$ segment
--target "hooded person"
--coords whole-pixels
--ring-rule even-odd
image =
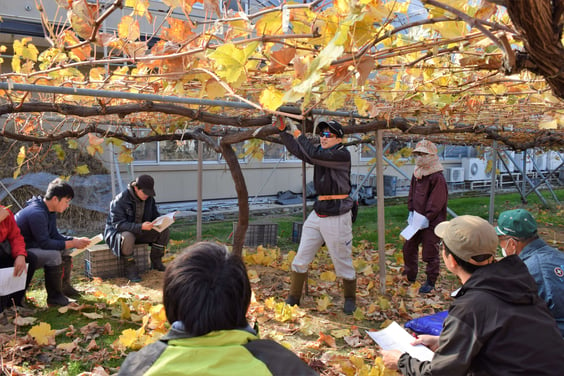
[[[446,181],[442,172],[444,168],[439,161],[438,151],[436,145],[428,140],[419,141],[413,151],[415,158],[415,167],[410,186],[407,205],[410,219],[415,211],[426,218],[427,226],[420,229],[410,238],[406,240],[403,246],[404,266],[403,274],[410,283],[415,282],[418,274],[419,254],[419,246],[422,245],[422,258],[426,265],[426,280],[418,292],[423,293],[429,293],[434,289],[440,270],[440,258],[437,244],[439,239],[434,232],[436,225],[446,219],[448,198],[448,190]]]
[[[155,201],[154,179],[149,175],[144,175],[139,176],[128,185],[127,189],[116,196],[111,202],[104,232],[104,239],[115,255],[124,259],[126,278],[134,282],[141,281],[133,253],[135,244],[151,244],[150,258],[152,268],[162,272],[166,269],[162,262],[166,247],[169,241],[169,229],[167,228],[160,232],[154,230],[152,221],[160,216]]]
[[[440,245],[444,265],[463,283],[448,311],[440,336],[421,335],[412,343],[426,345],[435,351],[432,361],[422,361],[398,350],[382,350],[384,365],[391,369],[398,369],[404,376],[461,375],[561,375],[564,364],[564,341],[549,310],[538,295],[535,282],[519,257],[513,255],[496,262],[495,257],[498,245],[498,239],[494,227],[481,217],[465,215],[440,223],[434,231],[442,241]]]

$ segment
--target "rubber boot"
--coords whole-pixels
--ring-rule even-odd
[[[140,282],[141,278],[138,273],[137,266],[134,257],[128,257],[124,259],[125,274],[126,278],[132,282]]]
[[[344,298],[345,298],[344,306],[343,310],[345,314],[349,315],[353,314],[356,309],[356,279],[352,280],[343,279]]]
[[[302,294],[304,282],[307,277],[307,273],[300,273],[293,271],[291,273],[291,280],[289,296],[285,301],[285,303],[292,306],[295,305],[300,305],[300,299]]]
[[[68,298],[63,294],[62,289],[62,280],[63,268],[61,264],[56,266],[44,266],[45,278],[45,285],[47,292],[47,302],[48,306],[65,306],[69,304]]]
[[[71,256],[63,256],[62,258],[63,262],[62,263],[63,267],[62,288],[63,293],[68,297],[74,298],[78,298],[82,295],[78,290],[74,289],[71,283],[71,272],[73,264]]]
[[[165,267],[162,262],[162,258],[164,254],[164,247],[160,245],[154,244],[152,244],[150,252],[151,268],[155,270],[161,271],[165,271]]]

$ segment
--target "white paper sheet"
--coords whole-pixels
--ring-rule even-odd
[[[0,268],[0,296],[5,296],[21,290],[24,290],[26,281],[27,273],[27,268],[28,264],[26,264],[26,270],[18,277],[13,276],[14,271],[14,267],[4,268]]]
[[[405,329],[395,322],[394,322],[386,328],[375,332],[368,331],[367,333],[383,350],[398,350],[409,353],[411,356],[423,361],[430,361],[435,353],[425,346],[423,345],[418,345],[414,346],[410,344],[416,339],[405,330]]]
[[[412,216],[408,217],[408,226],[405,227],[400,234],[404,239],[409,240],[415,233],[421,229],[428,227],[429,222],[425,216],[415,211],[414,211]]]

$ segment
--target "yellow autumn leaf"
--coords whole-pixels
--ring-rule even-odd
[[[78,149],[79,145],[76,139],[68,139],[67,142],[67,146],[71,149]]]
[[[89,155],[94,156],[96,153],[103,154],[103,147],[100,145],[88,145],[86,149]]]
[[[256,283],[260,281],[260,278],[257,271],[253,269],[250,269],[247,271],[248,277],[251,283]]]
[[[540,128],[538,129],[557,129],[558,127],[558,122],[556,119],[552,119],[552,120],[543,121],[539,123],[538,127]]]
[[[63,149],[60,144],[56,144],[52,146],[52,148],[56,155],[59,160],[63,161],[65,158],[65,153]]]
[[[249,57],[255,50],[258,45],[258,42],[254,42],[241,49],[231,43],[225,44],[220,46],[207,56],[215,62],[216,68],[215,73],[220,77],[231,83],[237,82],[241,77],[245,76],[245,66]]]
[[[331,331],[331,335],[336,338],[342,338],[346,336],[349,336],[351,333],[350,329],[344,328],[346,329],[339,329]]]
[[[98,67],[96,68],[92,68],[89,73],[89,77],[91,81],[102,81],[104,78],[106,74],[106,70],[107,69]]]
[[[129,306],[124,300],[121,300],[119,301],[121,310],[120,318],[125,320],[129,320],[131,317],[131,312]]]
[[[122,17],[120,22],[118,26],[118,36],[123,39],[125,39],[129,41],[133,41],[137,40],[140,36],[140,29],[138,21],[133,19],[131,16],[125,16]]]
[[[276,304],[277,304],[276,301],[274,297],[269,297],[271,298],[266,299],[264,303],[265,308],[272,310],[274,309]]]
[[[381,309],[383,310],[387,310],[391,308],[391,303],[385,298],[381,296],[378,299],[378,303]]]
[[[361,308],[357,306],[356,310],[353,313],[353,318],[358,321],[366,319],[364,313]]]
[[[83,165],[77,166],[74,170],[77,174],[81,175],[85,175],[89,173],[90,171],[88,167],[88,165],[84,164]]]
[[[127,150],[123,150],[123,151],[119,153],[118,157],[118,161],[121,163],[128,164],[133,162],[134,160],[133,155],[132,157],[131,151]]]
[[[334,282],[336,279],[336,274],[332,271],[325,271],[320,274],[320,280],[330,282]]]
[[[283,33],[282,28],[282,12],[278,11],[279,12],[271,12],[267,13],[259,19],[256,23],[255,29],[258,35],[278,35]]]
[[[331,304],[332,303],[332,299],[329,296],[325,295],[323,297],[319,298],[316,299],[317,309],[321,312],[325,312]]]
[[[275,304],[274,309],[274,319],[280,322],[284,322],[292,320],[297,317],[297,313],[299,309],[298,305],[290,306],[284,302],[280,302]]]
[[[265,108],[273,111],[277,109],[284,103],[283,100],[284,93],[271,86],[261,92],[260,96],[259,101],[261,105]]]
[[[218,82],[214,79],[211,79],[206,82],[204,91],[209,99],[222,98],[225,96],[226,91],[224,87]]]
[[[157,304],[153,306],[150,309],[151,318],[157,320],[161,321],[165,321],[166,319],[166,314],[165,309],[163,304]]]
[[[149,1],[147,0],[126,0],[125,5],[126,7],[130,7],[133,8],[133,12],[134,14],[142,17],[146,15],[150,17],[151,13],[148,12],[149,6]],[[149,20],[150,23],[152,19],[152,16]]]
[[[56,331],[51,328],[50,324],[42,322],[40,324],[33,327],[28,331],[28,334],[33,337],[36,342],[40,345],[47,345],[55,342],[55,335]]]
[[[123,333],[119,336],[119,342],[126,347],[130,347],[137,341],[138,337],[138,333],[136,330],[132,329],[127,329],[121,332]]]

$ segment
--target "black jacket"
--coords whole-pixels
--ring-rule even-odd
[[[120,193],[112,200],[104,231],[104,240],[118,257],[121,253],[121,238],[120,233],[126,231],[135,234],[141,234],[141,227],[143,222],[152,221],[160,215],[153,197],[149,197],[144,201],[140,200],[135,194],[132,186],[130,184],[127,190]],[[140,208],[144,212],[140,216]]]
[[[296,139],[291,135],[283,131],[280,135],[282,141],[288,150],[298,158],[310,164],[314,165],[314,187],[318,195],[335,195],[350,194],[351,190],[350,174],[351,170],[351,158],[350,153],[344,145],[338,144],[328,149],[324,149],[320,146],[315,146],[302,134]],[[353,203],[351,196],[345,199],[316,201],[314,204],[314,209],[318,215],[332,216],[343,214],[351,210]]]
[[[536,285],[523,262],[515,254],[498,262],[478,269],[462,287],[450,308],[439,339],[439,346],[431,362],[422,362],[404,353],[397,364],[405,376],[433,375],[455,376],[460,375],[493,375],[497,376],[514,375],[562,375],[564,371],[564,341],[545,303],[538,297]]]

